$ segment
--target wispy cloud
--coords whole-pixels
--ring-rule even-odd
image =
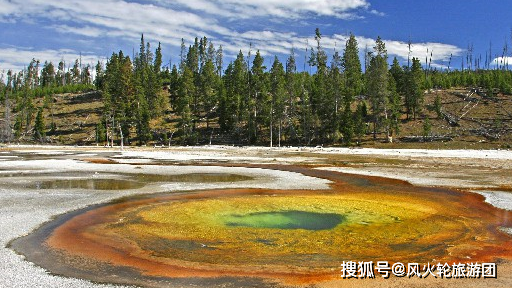
[[[358,18],[357,14],[357,10],[367,10],[370,6],[367,0],[265,0],[256,1],[252,0],[175,0],[174,3],[193,10],[200,11],[210,14],[237,19],[245,19],[259,17],[276,17],[290,19],[296,19],[307,15],[326,16],[330,16],[342,19]],[[168,1],[157,0],[156,3],[164,3]]]
[[[51,28],[62,33],[67,33],[84,36],[91,37],[98,37],[103,36],[107,34],[107,31],[96,27],[87,26],[81,27],[76,27],[65,25],[52,25]]]
[[[123,36],[128,39],[139,37],[141,33],[146,33],[149,38],[160,39],[171,44],[176,44],[178,39],[192,37],[196,35],[209,35],[213,33],[220,35],[230,35],[232,31],[219,24],[215,18],[204,18],[197,14],[154,5],[115,0],[92,0],[88,1],[70,0],[65,1],[55,0],[40,1],[36,0],[13,0],[9,2],[0,0],[0,7],[4,4],[13,5],[19,9],[0,9],[0,18],[5,19],[14,19],[18,21],[24,21],[35,18],[42,18],[48,26],[62,29],[56,29],[57,32],[73,32],[79,35],[93,37],[107,35]]]
[[[374,9],[373,9],[369,11],[369,13],[377,16],[385,16],[387,15],[383,12],[378,11]]]
[[[176,43],[176,39],[187,38],[197,35],[214,35],[229,36],[235,34],[233,29],[228,28],[229,24],[219,22],[219,19],[275,18],[294,19],[311,16],[328,16],[346,19],[355,17],[358,9],[366,9],[370,6],[367,0],[265,0],[258,1],[248,0],[176,0],[171,2],[158,0],[146,1],[139,3],[120,0],[92,0],[88,1],[76,0],[48,0],[44,1],[36,0],[0,0],[0,18],[5,20],[26,21],[42,18],[46,21],[53,22],[51,26],[62,32],[74,32],[79,35],[93,37],[104,35],[100,29],[115,35],[123,35],[130,37],[144,33],[172,44]],[[68,22],[64,26],[61,22]]]

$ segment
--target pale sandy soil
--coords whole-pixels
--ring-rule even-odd
[[[143,166],[144,173],[204,173],[211,172],[238,173],[255,177],[251,181],[236,183],[225,183],[218,185],[180,184],[151,186],[136,190],[110,191],[75,190],[71,191],[51,190],[37,190],[14,188],[9,184],[21,179],[3,179],[0,186],[0,287],[112,287],[82,280],[50,275],[45,270],[30,263],[6,247],[10,240],[27,234],[54,216],[94,204],[107,202],[120,197],[137,194],[189,189],[250,187],[280,189],[326,189],[326,181],[292,173],[265,169],[204,166],[200,164],[274,164],[313,165],[317,168],[356,174],[394,178],[408,181],[416,185],[449,187],[483,194],[489,203],[499,208],[512,210],[512,151],[460,150],[408,150],[292,148],[274,148],[258,147],[238,148],[222,146],[197,147],[149,148],[141,149],[129,148],[122,152],[117,148],[89,147],[59,147],[14,146],[0,148],[0,176],[7,174],[40,173],[53,173],[55,178],[62,172],[76,171],[86,173],[100,172],[100,177],[109,173],[141,173],[134,163]],[[498,279],[407,279],[401,278],[387,279],[351,280],[322,283],[326,287],[512,287],[512,263],[506,262],[498,265]],[[86,162],[87,159],[109,159],[121,164],[95,164]],[[512,227],[503,227],[504,231],[511,233]],[[165,163],[170,166],[143,165]],[[185,167],[172,165],[194,165]]]

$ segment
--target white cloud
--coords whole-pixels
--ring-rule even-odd
[[[344,0],[340,1],[332,0],[294,0],[290,1],[274,0],[259,0],[261,1],[245,0],[238,1],[234,0],[227,0],[228,3],[238,6],[239,12],[251,16],[265,15],[289,18],[296,18],[308,14],[323,16],[330,16],[345,19],[352,17],[351,11],[357,9],[370,7],[366,0]]]
[[[74,0],[63,1],[59,0],[48,0],[44,1],[34,0],[11,0],[10,4],[15,5],[19,9],[6,9],[0,10],[0,18],[5,19],[17,19],[25,21],[32,18],[43,17],[47,21],[72,23],[74,27],[61,24],[51,24],[50,26],[63,28],[61,32],[74,33],[81,36],[96,37],[106,34],[120,36],[130,39],[136,37],[143,33],[149,38],[159,39],[163,42],[174,44],[181,38],[192,38],[198,35],[208,35],[212,33],[223,35],[231,35],[232,31],[219,24],[215,18],[205,18],[193,13],[171,9],[149,4],[144,4],[115,0],[92,0],[88,1]]]
[[[318,16],[330,16],[342,19],[358,18],[355,11],[359,9],[367,10],[370,6],[367,0],[269,0],[261,0],[257,1],[251,0],[213,0],[209,1],[203,0],[176,0],[172,2],[193,10],[205,12],[209,14],[238,19],[245,19],[257,17],[276,17],[290,19],[295,19],[310,14]],[[154,2],[162,4],[167,1],[157,0]]]
[[[374,9],[373,9],[369,11],[369,13],[377,16],[385,16],[387,15],[383,12],[378,11]]]
[[[494,58],[491,62],[491,66],[498,67],[505,67],[512,66],[512,57],[508,56],[504,57],[500,57]]]
[[[79,27],[74,27],[66,25],[54,25],[50,27],[62,33],[68,33],[73,34],[90,37],[98,37],[106,34],[106,31],[98,28],[89,26]]]
[[[47,21],[56,22],[50,26],[64,28],[57,31],[72,33],[83,36],[92,37],[102,36],[107,32],[116,35],[123,35],[128,38],[145,33],[148,37],[172,44],[176,43],[180,38],[192,38],[198,35],[212,35],[231,36],[236,34],[227,22],[220,24],[218,19],[246,19],[256,17],[264,17],[290,19],[296,19],[311,16],[329,16],[346,19],[359,17],[354,14],[358,9],[368,10],[369,5],[367,0],[256,0],[176,0],[171,2],[160,0],[146,1],[139,3],[120,0],[91,0],[87,1],[77,0],[43,0],[0,0],[0,19],[15,21],[35,21],[39,18],[43,18]],[[187,12],[183,7],[189,8]],[[73,28],[67,23],[72,23]]]
[[[96,55],[88,54],[84,54],[80,55],[80,52],[67,49],[53,50],[49,49],[45,50],[37,50],[22,48],[10,47],[12,48],[1,48],[0,51],[1,58],[0,59],[0,72],[5,72],[9,70],[19,71],[27,67],[32,58],[41,61],[41,67],[44,61],[52,62],[56,66],[61,60],[65,60],[66,66],[71,66],[74,64],[75,60],[81,57],[83,66],[90,64],[93,68],[98,61],[106,62],[105,59]]]
[[[419,59],[423,64],[427,56],[430,62],[430,58],[432,58],[432,62],[438,64],[449,61],[451,55],[455,56],[460,55],[464,50],[454,45],[439,43],[434,43],[428,42],[426,43],[412,43],[411,48],[411,58],[414,57]],[[405,60],[408,58],[409,50],[408,43],[400,41],[384,40],[387,49],[389,54]]]
[[[9,2],[11,1],[4,0],[0,0],[0,22],[13,22],[13,19],[10,19],[7,17],[4,16],[7,15],[14,13],[19,7],[13,3]]]
[[[104,41],[111,39],[120,39],[131,42],[136,45],[142,32],[149,41],[160,41],[164,44],[179,47],[182,38],[188,41],[198,36],[206,36],[217,45],[223,45],[226,57],[236,55],[241,48],[246,54],[251,42],[254,51],[259,49],[263,55],[288,54],[293,47],[297,52],[304,51],[307,40],[310,46],[315,46],[314,37],[305,37],[294,32],[280,32],[267,30],[238,32],[230,27],[231,22],[221,20],[246,19],[256,17],[264,17],[284,19],[306,19],[321,16],[330,16],[344,19],[358,17],[358,11],[365,11],[370,14],[383,15],[375,10],[370,10],[369,0],[258,0],[177,0],[173,1],[147,0],[139,3],[122,0],[9,0],[0,0],[0,21],[32,21],[60,33],[67,33],[79,36]],[[10,69],[23,67],[32,57],[59,62],[63,50],[46,50],[37,52],[29,49],[20,51],[16,56],[11,53],[0,53],[0,69]],[[411,56],[424,59],[428,48],[433,54],[433,61],[438,62],[446,61],[451,54],[458,55],[463,51],[456,46],[439,43],[413,43]],[[336,34],[332,36],[325,35],[322,39],[323,48],[332,50],[335,46],[340,53],[344,48],[348,36]],[[407,59],[408,53],[407,43],[393,40],[385,40],[389,55]],[[374,39],[358,37],[359,47],[361,51],[367,46],[371,49],[374,45]],[[9,47],[5,52],[12,52]]]

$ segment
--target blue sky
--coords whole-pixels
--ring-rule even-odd
[[[329,55],[335,49],[342,51],[349,32],[357,36],[361,54],[366,47],[371,48],[377,36],[385,40],[390,58],[395,57],[406,64],[408,55],[407,41],[412,41],[412,56],[418,57],[424,61],[427,51],[432,52],[434,66],[445,69],[452,54],[451,67],[460,68],[460,60],[466,57],[468,46],[472,46],[474,57],[485,56],[492,42],[492,58],[502,57],[504,46],[508,44],[507,57],[512,55],[512,21],[510,16],[512,1],[442,0],[427,1],[367,0],[177,0],[170,1],[158,0],[0,0],[0,71],[10,69],[18,70],[27,65],[32,58],[57,62],[63,59],[70,65],[81,54],[84,63],[94,64],[99,60],[104,61],[114,51],[122,50],[129,55],[138,48],[141,33],[155,48],[158,42],[162,43],[165,62],[177,63],[181,38],[189,45],[195,37],[207,36],[217,46],[222,44],[227,62],[240,50],[247,54],[251,42],[254,50],[259,49],[269,64],[275,54],[284,61],[293,47],[298,59],[304,59],[305,44],[314,45],[314,31],[317,26],[323,34],[322,43]]]

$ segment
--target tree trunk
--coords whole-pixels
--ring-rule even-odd
[[[118,122],[118,127],[120,132],[120,136],[121,140],[120,145],[120,150],[123,151],[124,147],[124,139],[122,129],[120,124]]]
[[[373,139],[376,140],[376,130],[377,120],[376,116],[374,116],[373,123]]]
[[[282,121],[280,118],[279,123],[278,138],[278,147],[281,147],[281,131]]]
[[[111,134],[111,147],[115,146],[114,145],[114,126],[115,128],[114,123],[114,117],[112,117],[112,121]]]
[[[386,129],[385,127],[386,133],[386,140],[389,144],[390,143],[392,142],[392,138],[390,141],[390,129],[388,119],[387,108],[384,104],[384,112],[386,124]]]
[[[273,147],[273,107],[271,102],[270,117],[270,147]]]

